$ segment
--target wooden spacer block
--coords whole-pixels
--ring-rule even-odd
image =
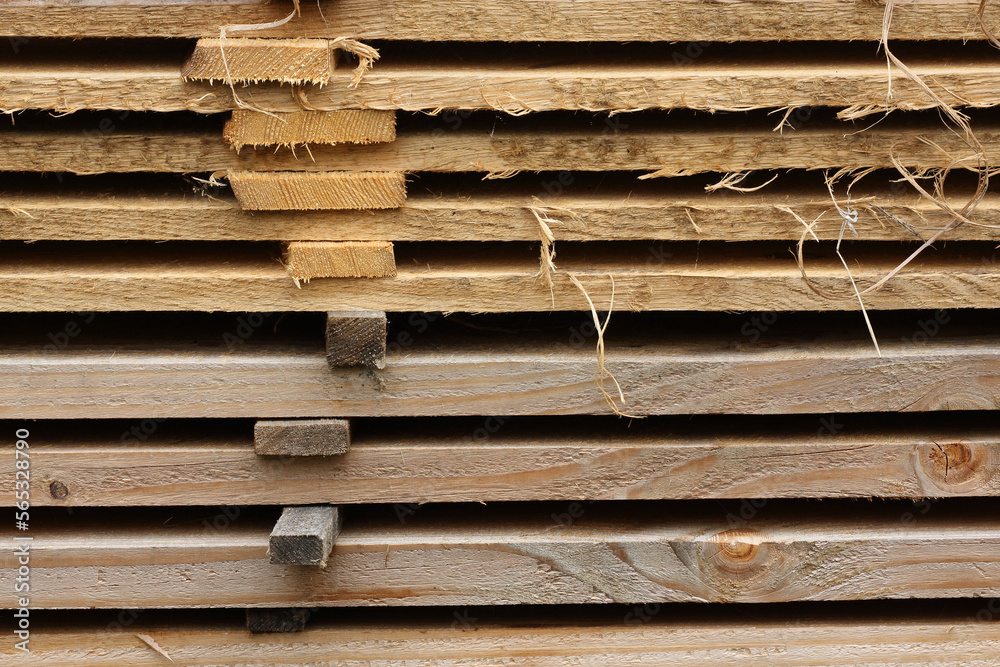
[[[326,84],[336,61],[328,39],[277,39],[255,38],[201,38],[197,43],[191,56],[183,65],[181,72],[184,79],[248,83],[268,81],[296,84]]]
[[[396,120],[394,111],[365,110],[309,111],[267,114],[251,110],[235,110],[224,128],[224,140],[238,150],[245,146],[293,146],[303,144],[329,144],[348,143],[363,144],[393,142],[396,136]]]
[[[327,505],[286,507],[271,533],[269,541],[269,557],[272,564],[317,565],[324,567],[342,523],[339,507]]]
[[[387,337],[387,315],[381,311],[340,311],[327,313],[326,341],[327,359],[331,366],[367,366],[381,369],[385,367],[385,361]]]
[[[406,180],[404,174],[399,172],[272,172],[230,171],[227,176],[233,192],[243,210],[346,210],[389,209],[402,207],[406,200]]]
[[[347,453],[350,448],[350,421],[342,419],[301,419],[297,420],[263,420],[255,422],[254,433],[255,454],[263,456],[329,456]]]
[[[310,610],[306,608],[246,608],[246,628],[253,633],[275,633],[300,632],[304,630],[306,622],[310,615]]]
[[[305,241],[296,241],[285,244],[284,262],[289,273],[297,281],[307,282],[314,278],[380,278],[397,276],[392,242],[382,241],[309,242]]]

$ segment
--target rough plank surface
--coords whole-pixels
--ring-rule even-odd
[[[416,344],[390,352],[377,380],[364,368],[330,368],[323,347],[247,343],[232,351],[222,344],[117,345],[106,347],[71,346],[56,353],[42,350],[40,343],[6,347],[0,362],[1,417],[9,419],[219,417],[285,418],[308,417],[608,414],[612,411],[594,384],[595,354],[592,345],[568,346],[566,340],[506,341],[489,337],[480,342]],[[995,336],[967,337],[941,334],[919,345],[909,338],[882,338],[882,358],[876,356],[858,315],[856,337],[845,341],[812,336],[784,341],[762,341],[757,345],[707,334],[691,340],[675,330],[669,339],[630,338],[628,331],[615,331],[613,319],[607,345],[606,365],[623,387],[630,414],[788,414],[963,410],[996,410],[1000,405],[1000,344]]]
[[[450,109],[517,111],[536,110],[742,109],[827,106],[838,108],[860,106],[918,109],[934,106],[932,98],[908,77],[892,72],[892,101],[885,99],[889,81],[884,58],[873,51],[819,56],[812,51],[771,48],[759,54],[731,53],[725,46],[684,43],[674,46],[677,62],[666,57],[634,59],[618,58],[613,50],[599,58],[585,52],[567,62],[565,56],[497,61],[463,57],[462,61],[385,55],[357,88],[350,86],[354,75],[349,69],[334,70],[325,86],[308,86],[296,95],[290,86],[271,83],[235,86],[240,101],[270,112],[301,113],[304,103],[325,111],[368,109],[427,111]],[[0,109],[42,109],[64,112],[86,109],[221,112],[239,109],[229,86],[184,80],[178,74],[178,62],[164,57],[154,59],[123,49],[115,62],[75,50],[54,61],[51,56],[25,55],[0,62]],[[932,83],[942,99],[960,106],[987,107],[1000,103],[1000,93],[994,83],[996,57],[979,51],[975,56],[953,48],[937,55],[910,54],[903,48],[900,56],[915,74]],[[790,123],[801,125],[810,116],[804,108],[789,115]],[[343,127],[326,120],[322,131],[338,138]],[[442,117],[442,126],[449,129],[456,121],[452,114]],[[267,115],[250,115],[256,124],[266,124]],[[286,125],[281,133],[303,143]],[[388,128],[379,126],[377,137],[387,136]]]
[[[383,241],[349,241],[339,242],[317,241],[293,241],[285,244],[283,261],[289,274],[297,281],[307,282],[316,278],[391,278],[397,275],[392,243]]]
[[[404,173],[337,171],[318,173],[229,171],[228,179],[237,200],[244,210],[263,211],[294,210],[331,210],[390,209],[402,206],[406,198],[406,179]]]
[[[301,3],[302,16],[281,26],[243,35],[266,37],[299,37],[328,38],[332,33],[365,39],[495,41],[589,41],[595,34],[608,41],[675,41],[796,40],[825,41],[831,39],[830,26],[837,26],[836,39],[877,41],[882,33],[884,6],[845,0],[810,0],[774,3],[745,0],[717,5],[692,2],[650,2],[646,0],[533,0],[384,0],[375,5],[365,0],[338,0],[324,3],[322,16],[314,3]],[[11,35],[65,37],[217,37],[221,25],[268,23],[285,18],[291,10],[291,4],[260,2],[228,5],[206,4],[195,9],[187,5],[103,6],[80,5],[47,7],[45,22],[25,6],[0,6],[0,22]],[[919,0],[897,5],[889,35],[896,39],[927,40],[984,40],[976,16],[979,0]],[[988,13],[988,23],[996,26],[996,18]]]
[[[350,421],[341,419],[316,419],[312,420],[264,420],[256,422],[254,428],[254,449],[257,456],[332,456],[345,454],[349,451],[351,442]]]
[[[271,527],[247,511],[217,530],[203,512],[146,514],[138,520],[109,523],[97,514],[32,525],[31,573],[32,609],[63,608],[278,607],[656,603],[679,602],[769,602],[976,597],[1000,597],[1000,521],[995,501],[940,501],[922,515],[913,503],[813,503],[772,501],[750,520],[728,516],[724,506],[696,512],[662,505],[612,510],[601,505],[538,507],[518,513],[474,506],[452,514],[426,506],[404,524],[383,507],[378,516],[363,513],[344,525],[324,570],[269,563],[267,552]],[[0,540],[0,584],[12,589],[18,566],[10,536]]]
[[[290,149],[234,152],[215,131],[182,129],[117,132],[95,136],[59,129],[55,120],[52,129],[41,130],[4,126],[0,130],[0,171],[60,171],[77,173],[136,172],[205,172],[226,170],[327,172],[344,170],[460,172],[561,171],[661,171],[665,174],[738,171],[755,169],[892,168],[892,155],[908,167],[948,167],[971,154],[967,145],[935,119],[895,125],[890,118],[864,132],[865,124],[811,122],[795,132],[773,133],[773,124],[738,127],[723,120],[702,119],[696,126],[655,121],[633,125],[621,133],[605,132],[603,126],[581,127],[572,122],[560,122],[557,127],[530,127],[537,119],[510,119],[505,126],[467,122],[458,130],[445,132],[428,129],[399,131],[396,141],[387,144],[315,146],[310,155]],[[990,163],[1000,163],[1000,125],[981,121],[974,126]]]
[[[274,565],[316,565],[325,568],[336,538],[341,529],[342,517],[339,508],[327,505],[298,507],[286,507],[270,534],[268,552],[270,563]]]
[[[392,111],[350,110],[315,112],[309,111],[282,113],[276,116],[251,110],[234,110],[224,129],[224,139],[238,150],[245,146],[292,146],[310,144],[336,144],[341,143],[362,144],[392,142],[395,138],[395,115]]]
[[[252,608],[246,610],[246,629],[252,633],[279,633],[300,632],[304,630],[309,613],[308,609],[302,608],[276,608],[272,609]]]
[[[385,367],[387,320],[385,311],[332,311],[327,314],[326,337],[326,348],[328,361],[333,366],[367,366],[381,369]]]
[[[246,38],[204,39],[199,40],[191,56],[181,69],[182,78],[193,80],[206,80],[212,82],[250,82],[271,81],[294,84],[326,84],[336,62],[328,40],[316,39],[264,39]]]
[[[383,280],[318,280],[297,288],[268,248],[238,246],[222,248],[129,247],[52,249],[37,244],[6,247],[0,265],[0,312],[99,311],[316,311],[376,309],[388,312],[438,311],[465,312],[590,311],[588,301],[564,273],[575,274],[600,311],[613,304],[615,310],[712,311],[799,311],[856,310],[858,306],[842,263],[815,243],[810,246],[806,266],[816,284],[844,297],[836,300],[818,296],[805,285],[787,244],[746,247],[646,243],[614,247],[558,245],[558,268],[552,292],[539,276],[538,246],[500,247],[488,244],[448,247],[395,247],[397,277]],[[993,246],[960,247],[954,244],[924,253],[902,270],[882,289],[865,297],[866,308],[875,310],[971,308],[996,308],[1000,269]],[[846,252],[854,278],[863,289],[895,268],[913,249],[909,246]]]
[[[193,240],[216,241],[247,240],[538,241],[540,227],[529,207],[538,205],[531,190],[443,192],[412,188],[401,208],[381,210],[374,225],[370,215],[349,211],[245,213],[231,196],[200,197],[174,193],[132,192],[120,188],[114,191],[28,192],[0,191],[0,240]],[[558,241],[645,240],[721,240],[728,241],[799,240],[803,229],[801,223],[778,206],[787,206],[809,222],[822,216],[812,229],[823,240],[837,239],[842,225],[822,185],[782,188],[781,179],[758,193],[706,192],[699,189],[668,187],[661,191],[650,189],[667,181],[601,189],[594,194],[577,178],[570,184],[544,181],[557,194],[544,197],[543,206],[573,211],[578,219],[552,211],[548,224]],[[861,239],[869,241],[911,241],[916,234],[926,239],[949,220],[938,207],[912,194],[889,194],[879,190],[873,203],[912,226],[912,232],[866,204],[858,204],[859,219],[855,226]],[[963,225],[945,237],[951,240],[1000,240],[1000,194],[989,192],[976,209],[973,218],[979,225]],[[948,192],[954,203],[969,199],[965,192]]]
[[[788,430],[761,423],[710,418],[709,427],[693,431],[674,422],[614,423],[540,418],[522,423],[522,419],[498,417],[370,428],[355,435],[351,450],[339,456],[315,457],[300,435],[313,420],[294,421],[278,444],[296,448],[260,450],[261,421],[257,421],[257,450],[248,433],[207,433],[167,424],[146,442],[121,444],[117,431],[100,422],[61,431],[38,424],[33,430],[32,469],[44,488],[31,499],[35,506],[117,506],[336,504],[395,503],[398,516],[405,521],[427,502],[466,502],[769,498],[780,497],[883,497],[1000,496],[1000,437],[987,426],[968,427],[964,417],[910,415],[887,426],[853,414],[835,417],[781,418]],[[0,504],[13,506],[15,481],[0,478]],[[315,445],[326,447],[337,442],[325,429]],[[67,494],[49,494],[43,485],[58,482]],[[13,466],[13,449],[0,450],[0,461]],[[305,458],[260,458],[260,453]]]

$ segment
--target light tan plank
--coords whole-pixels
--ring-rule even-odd
[[[301,3],[303,16],[279,27],[243,36],[327,38],[332,34],[368,39],[510,41],[587,41],[595,34],[608,41],[639,41],[831,40],[830,26],[837,26],[836,39],[877,41],[882,32],[883,6],[843,0],[813,0],[770,3],[747,0],[717,6],[691,2],[649,2],[645,0],[536,0],[528,3],[520,0],[384,0],[375,6],[365,0],[338,0],[324,3],[322,17],[314,3]],[[46,21],[37,21],[37,15],[21,5],[0,7],[0,22],[11,35],[66,37],[218,37],[220,25],[264,23],[283,19],[291,10],[290,3],[259,3],[194,7],[153,4],[136,7],[63,6],[46,8]],[[898,39],[984,39],[976,20],[977,0],[921,0],[897,5],[890,35]]]
[[[992,667],[1000,647],[999,624],[977,620],[977,613],[990,620],[1000,613],[1000,605],[995,599],[963,603],[936,603],[886,607],[814,605],[810,609],[737,611],[643,604],[614,612],[581,614],[520,611],[514,616],[498,610],[428,609],[400,620],[382,615],[358,619],[358,611],[331,621],[311,619],[303,633],[249,637],[241,626],[215,617],[164,617],[145,613],[133,620],[133,611],[121,612],[129,630],[118,629],[123,624],[98,611],[64,627],[45,623],[32,630],[32,661],[38,665],[127,665],[131,667],[160,667],[164,660],[134,635],[138,632],[152,636],[181,665],[217,665],[220,654],[239,664],[327,667],[331,662],[348,667],[364,667],[414,662],[431,667],[486,667],[509,661],[534,667],[595,664],[624,667],[646,664],[673,665],[739,664],[751,667],[929,665],[952,665],[957,655],[968,667]],[[0,648],[0,664],[17,665],[10,644]]]
[[[215,131],[176,129],[83,134],[53,121],[48,130],[6,126],[0,133],[0,171],[59,171],[79,173],[127,172],[199,172],[229,170],[322,172],[343,170],[460,172],[575,171],[665,170],[669,173],[726,172],[753,169],[892,168],[891,155],[909,167],[950,167],[958,158],[968,159],[971,153],[964,141],[934,120],[897,126],[889,119],[863,133],[863,127],[845,123],[809,123],[796,132],[774,133],[771,126],[739,127],[706,117],[695,126],[663,124],[662,119],[635,125],[620,133],[605,132],[603,126],[582,127],[568,121],[545,127],[531,118],[509,120],[505,127],[468,121],[458,131],[408,130],[398,133],[395,143],[360,146],[316,146],[310,155],[288,149],[234,152]],[[996,124],[976,123],[976,133],[991,163],[1000,163],[1000,129]]]
[[[345,420],[257,421],[255,445],[247,431],[216,433],[166,422],[144,442],[122,443],[114,423],[76,426],[70,434],[44,422],[32,426],[31,473],[42,481],[32,499],[33,506],[129,506],[395,503],[394,512],[405,523],[426,502],[468,502],[692,499],[707,498],[883,497],[1000,496],[1000,437],[985,428],[968,428],[945,414],[922,420],[911,414],[900,428],[852,416],[782,419],[791,427],[784,431],[762,422],[714,420],[711,426],[696,431],[673,422],[613,423],[495,417],[364,429],[354,435],[350,452],[345,445],[346,429],[325,425]],[[15,501],[13,476],[0,480],[0,501],[11,507]],[[759,501],[741,504],[737,513],[757,514]],[[13,450],[9,446],[0,456],[13,469]],[[55,483],[67,494],[50,492]]]
[[[56,353],[42,350],[41,343],[25,346],[6,345],[0,364],[0,390],[7,397],[0,409],[0,417],[10,419],[220,417],[287,418],[310,417],[610,414],[611,409],[593,382],[597,363],[592,345],[568,346],[565,338],[533,340],[484,337],[476,341],[418,340],[388,353],[385,368],[375,380],[367,368],[330,368],[322,342],[307,346],[247,341],[235,350],[203,336],[198,344],[117,342],[103,347],[70,345]],[[816,337],[735,345],[731,337],[673,330],[669,339],[652,340],[614,329],[614,318],[608,334],[606,365],[622,386],[627,402],[621,407],[630,414],[788,414],[963,410],[994,410],[1000,407],[1000,357],[995,336],[938,335],[915,345],[916,326],[902,335],[882,329],[882,358],[876,355],[858,314],[854,336],[845,340]]]
[[[406,178],[404,173],[356,171],[333,171],[320,173],[231,171],[226,175],[234,194],[242,209],[254,211],[305,210],[358,210],[399,208],[406,200]]]
[[[297,288],[267,247],[76,247],[68,249],[27,245],[7,250],[0,266],[0,312],[148,310],[219,311],[317,311],[375,309],[387,312],[437,311],[462,312],[590,311],[590,304],[566,273],[575,274],[600,311],[613,304],[615,310],[749,311],[858,310],[847,274],[838,258],[814,243],[805,264],[812,280],[821,288],[842,296],[838,300],[819,296],[806,286],[787,244],[734,247],[720,244],[711,247],[671,246],[658,243],[614,246],[561,245],[552,290],[539,277],[538,248],[484,244],[395,248],[397,277],[383,280],[322,279]],[[967,248],[951,246],[922,254],[888,282],[886,287],[865,297],[865,306],[871,310],[966,308],[995,308],[1000,281],[1000,269],[991,246],[973,245]],[[896,268],[916,247],[857,250],[848,254],[854,279],[864,289]]]
[[[897,71],[889,73],[880,54],[837,53],[837,59],[818,58],[813,51],[773,49],[756,55],[727,51],[725,46],[679,44],[673,47],[678,58],[637,58],[610,52],[600,60],[589,54],[499,61],[468,57],[460,61],[387,54],[355,88],[350,67],[332,71],[323,86],[306,86],[299,96],[286,84],[235,85],[240,101],[271,112],[301,112],[304,103],[323,110],[379,109],[425,111],[451,109],[521,111],[534,110],[742,109],[829,106],[837,108],[863,106],[914,109],[931,108],[937,103],[917,85]],[[0,60],[0,109],[43,109],[64,112],[86,109],[221,112],[239,109],[229,86],[184,80],[179,73],[180,61],[163,56],[155,59],[120,48],[116,56],[99,56],[77,49],[56,60],[46,53]],[[937,57],[902,50],[900,55],[914,73],[932,84],[941,98],[960,106],[987,107],[1000,103],[995,80],[997,57],[986,51],[943,50]],[[808,117],[803,109],[788,118],[800,126]],[[441,126],[449,129],[456,121],[450,116]],[[891,78],[892,100],[886,100]],[[254,116],[260,123],[268,116]],[[686,50],[699,57],[688,58]]]
[[[391,278],[397,275],[392,242],[376,241],[354,241],[336,242],[314,241],[294,241],[286,244],[283,256],[283,262],[290,276],[306,283],[315,278]]]
[[[291,84],[326,84],[336,62],[328,40],[308,39],[268,39],[246,38],[209,39],[203,38],[198,41],[191,56],[182,66],[181,75],[184,79],[226,83],[232,81],[254,83],[262,81],[272,81]]]
[[[287,147],[310,144],[334,144],[343,143],[362,144],[392,142],[395,138],[395,114],[387,111],[349,110],[318,112],[295,112],[275,114],[267,114],[251,110],[235,110],[224,128],[224,139],[238,151],[244,146],[256,147],[281,145]]]
[[[993,502],[981,501],[975,513],[966,504],[951,506],[943,502],[909,523],[901,519],[913,504],[844,505],[831,502],[811,504],[806,511],[775,501],[750,521],[728,519],[724,507],[695,513],[678,508],[668,514],[662,507],[613,511],[598,505],[583,506],[575,519],[562,506],[517,514],[478,508],[451,515],[435,508],[422,508],[404,527],[388,510],[370,518],[355,512],[345,522],[324,569],[270,564],[266,552],[273,523],[246,510],[218,527],[211,512],[157,514],[145,511],[141,520],[108,522],[106,512],[32,526],[31,566],[32,608],[105,608],[465,605],[706,602],[762,602],[1000,596],[1000,525]],[[0,584],[12,590],[18,563],[9,528],[0,545]]]
[[[232,197],[129,192],[122,188],[109,192],[0,192],[0,240],[313,240],[456,241],[538,241],[540,227],[529,207],[540,205],[530,190],[443,192],[413,185],[400,209],[382,209],[376,214],[347,211],[302,212],[293,211],[245,213]],[[576,177],[568,184],[547,178],[542,205],[575,212],[577,219],[555,210],[548,223],[558,241],[643,240],[647,239],[724,241],[799,240],[804,228],[793,216],[777,208],[788,206],[808,222],[820,218],[813,228],[819,239],[838,239],[842,223],[822,185],[789,189],[781,186],[783,179],[757,193],[705,192],[690,188],[669,187],[666,181],[636,183],[635,188],[602,188],[596,195]],[[873,203],[912,226],[912,232],[866,204],[859,204],[858,238],[870,241],[905,241],[928,237],[950,221],[938,207],[914,195],[884,193],[879,186]],[[982,200],[971,218],[982,225],[963,225],[944,238],[955,240],[1000,240],[1000,218],[1000,195],[991,192]],[[963,190],[948,191],[951,202],[960,205],[969,198]],[[869,193],[862,183],[856,191]]]

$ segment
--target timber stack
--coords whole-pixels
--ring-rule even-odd
[[[0,664],[846,664],[992,664],[1000,648],[1000,336],[995,327],[1000,285],[1000,197],[989,181],[1000,162],[1000,8],[978,0],[727,2],[620,0],[5,0],[0,6],[0,109],[10,117],[0,130],[0,418],[4,419],[2,499],[11,510],[0,554],[0,586],[9,632]]]

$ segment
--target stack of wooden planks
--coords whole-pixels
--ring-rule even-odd
[[[668,0],[6,0],[0,7],[0,173],[0,344],[1,496],[16,518],[1,530],[0,600],[13,624],[0,664],[317,664],[993,664],[1000,645],[1000,444],[1000,339],[998,332],[1000,196],[989,182],[1000,159],[1000,8],[978,0],[814,0],[708,3]]]

